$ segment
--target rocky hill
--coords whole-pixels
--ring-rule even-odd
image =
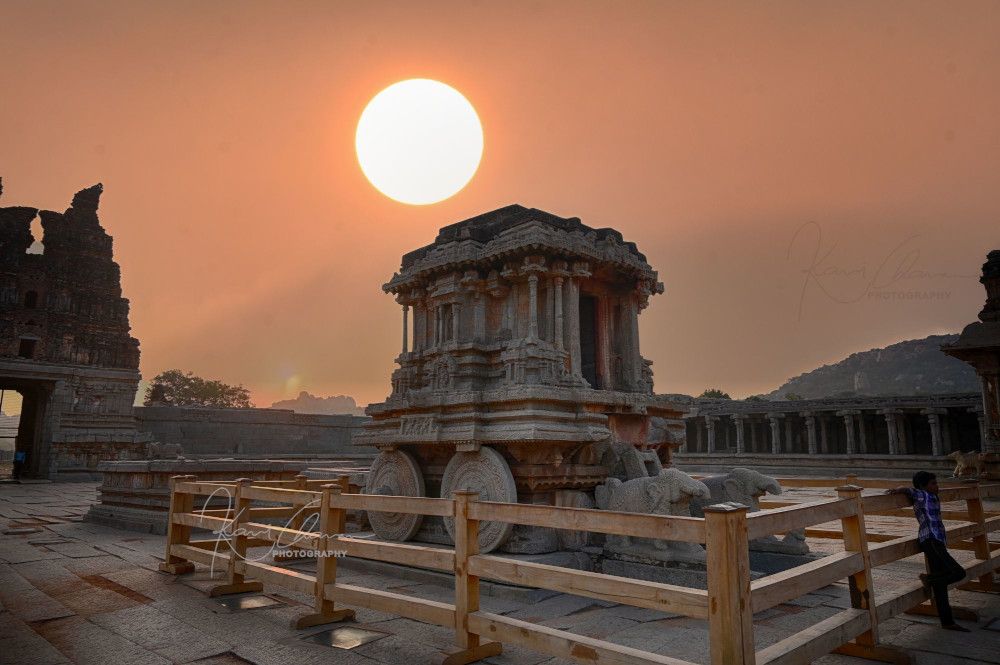
[[[976,375],[970,366],[941,352],[940,345],[956,341],[958,335],[937,335],[918,340],[908,340],[882,348],[856,353],[839,362],[821,367],[793,378],[765,397],[772,399],[783,399],[786,394],[793,393],[806,399],[840,396],[893,395],[913,395],[970,392],[977,392],[981,389]]]
[[[301,391],[297,398],[274,402],[270,407],[277,409],[290,409],[299,413],[334,415],[364,415],[364,407],[358,407],[353,397],[343,396],[317,397],[305,391]]]

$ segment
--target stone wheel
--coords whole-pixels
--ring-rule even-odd
[[[477,452],[460,452],[455,454],[448,463],[443,475],[440,494],[442,498],[450,498],[455,490],[467,490],[478,492],[478,499],[484,501],[517,503],[517,493],[513,475],[508,464],[501,454],[489,447],[483,447]],[[501,522],[484,522],[479,525],[479,549],[481,553],[487,553],[503,545],[512,533],[513,525]],[[453,541],[455,534],[454,519],[446,517],[444,521],[446,530]]]
[[[425,485],[423,476],[413,456],[405,451],[382,451],[375,459],[367,478],[365,492],[369,494],[420,497],[425,496]],[[396,541],[406,541],[414,537],[422,523],[423,515],[368,511],[368,518],[374,533],[382,539]]]

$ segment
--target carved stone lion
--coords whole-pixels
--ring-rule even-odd
[[[661,515],[689,516],[689,502],[695,498],[706,498],[710,495],[708,487],[677,469],[668,468],[662,470],[655,476],[637,478],[623,482],[615,478],[610,478],[605,485],[599,486],[595,492],[598,508],[611,511]],[[698,544],[677,542],[654,538],[637,538],[609,535],[604,548],[616,553],[665,561],[705,562],[705,551]]]
[[[748,512],[760,511],[759,498],[765,494],[780,495],[783,490],[776,479],[747,468],[735,468],[726,474],[711,476],[701,479],[710,491],[711,495],[708,499],[696,499],[691,502],[691,516],[704,517],[703,510],[705,506],[728,502],[735,502],[748,506]],[[805,554],[810,551],[802,531],[787,533],[781,541],[773,535],[754,540],[749,544],[752,550],[794,554]]]

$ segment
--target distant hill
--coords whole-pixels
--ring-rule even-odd
[[[297,398],[279,401],[272,404],[270,408],[281,409],[290,409],[299,413],[334,415],[364,415],[364,409],[357,406],[354,398],[349,396],[343,396],[317,397],[305,391],[301,391]]]
[[[889,395],[914,395],[971,392],[977,392],[981,389],[976,374],[970,366],[941,352],[940,345],[952,343],[958,338],[958,334],[932,336],[918,340],[908,340],[882,348],[856,353],[839,362],[821,367],[793,378],[765,397],[772,399],[783,399],[787,393],[793,393],[806,399],[846,396]]]

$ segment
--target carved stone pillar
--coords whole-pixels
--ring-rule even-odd
[[[781,454],[781,436],[780,419],[784,417],[784,414],[780,413],[768,413],[767,416],[770,422],[771,436],[771,454]]]
[[[420,301],[414,303],[413,308],[412,333],[412,347],[414,351],[421,351],[425,346],[423,338],[425,334],[424,307]]]
[[[889,409],[885,409],[878,412],[884,416],[887,425],[889,454],[894,455],[900,454],[900,446],[897,426],[898,424],[897,418],[898,414],[898,410]]]
[[[567,281],[567,314],[569,318],[568,340],[573,374],[577,377],[582,377],[582,362],[580,329],[581,323],[579,314],[580,310],[580,290],[582,280],[590,276],[589,266],[588,262],[574,262],[572,266],[572,275]]]
[[[817,438],[816,419],[812,412],[801,412],[800,414],[805,420],[807,435],[807,449],[809,454],[813,455],[817,454],[818,450]]]
[[[640,351],[638,324],[639,304],[636,296],[633,294],[623,299],[623,307],[625,320],[626,346],[622,351],[627,363],[629,387],[636,390],[642,383],[642,368],[643,362]]]
[[[753,420],[751,415],[750,424],[750,450],[755,453],[758,452],[757,445],[756,436],[758,424],[757,422]]]
[[[699,419],[695,421],[696,431],[696,442],[697,452],[703,452],[703,437],[704,419]]]
[[[931,438],[932,455],[937,456],[943,455],[941,424],[940,416],[947,413],[946,409],[940,408],[927,408],[921,410],[921,414],[926,416],[930,428]]]
[[[581,342],[580,333],[579,302],[579,285],[577,277],[570,277],[566,282],[566,289],[569,324],[568,329],[569,348],[572,374],[577,377],[582,376]]]
[[[598,384],[598,388],[605,390],[613,390],[614,388],[611,372],[610,362],[611,358],[610,341],[610,322],[608,296],[598,296],[597,301],[597,348],[596,369]]]
[[[856,449],[855,424],[854,417],[859,412],[855,410],[843,410],[836,413],[843,418],[845,429],[846,445],[845,443],[845,454],[852,455],[856,453]]]
[[[785,430],[786,452],[791,453],[795,453],[795,439],[793,435],[792,424],[791,418],[785,418]]]
[[[461,329],[461,304],[457,301],[451,305],[452,319],[452,341],[457,344],[459,340]]]
[[[556,348],[560,350],[564,349],[563,314],[563,277],[556,275],[552,280],[554,296],[553,303],[553,341]]]
[[[906,413],[904,412],[897,413],[897,432],[899,443],[899,449],[901,454],[910,454],[912,453]]]
[[[408,348],[408,314],[409,306],[403,303],[402,308],[402,354],[407,354],[409,349]]]
[[[486,294],[477,291],[474,295],[474,341],[478,343],[484,343],[486,340]]]
[[[538,276],[532,272],[528,277],[529,293],[529,307],[528,330],[527,336],[529,340],[538,340],[537,303],[537,290]]]
[[[829,450],[827,426],[827,417],[824,413],[818,417],[820,426],[820,452],[823,454],[828,454]]]
[[[705,419],[707,430],[707,452],[710,453],[716,452],[716,422],[720,419],[716,416],[706,416]]]
[[[736,428],[736,450],[737,454],[743,454],[745,450],[744,421],[746,417],[742,414],[733,414],[732,418]]]
[[[855,444],[854,419],[852,414],[848,414],[844,416],[846,440],[846,453],[851,455],[855,454]]]
[[[554,281],[551,276],[546,280],[545,299],[545,308],[544,329],[543,338],[548,341],[554,343]]]
[[[863,411],[859,411],[857,416],[858,422],[859,446],[859,452],[862,454],[868,454],[867,434],[867,430],[865,418]]]
[[[520,282],[512,282],[507,301],[507,324],[511,332],[512,340],[520,337],[518,315],[518,311],[520,295]]]

